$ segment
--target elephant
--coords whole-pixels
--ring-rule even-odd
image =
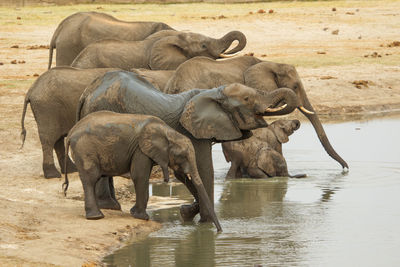
[[[295,67],[291,65],[265,61],[256,58],[251,56],[242,56],[229,59],[217,61],[206,57],[197,57],[189,60],[180,65],[168,82],[163,91],[170,94],[183,92],[191,88],[202,88],[206,89],[232,83],[241,83],[253,88],[265,91],[270,91],[282,87],[291,88],[296,94],[299,101],[299,109],[308,119],[312,124],[322,145],[328,154],[341,165],[343,169],[349,169],[348,165],[334,149],[331,144],[317,115],[307,96],[303,85]]]
[[[154,33],[163,30],[172,30],[174,29],[162,22],[140,22],[142,21],[133,22],[121,21],[110,15],[104,13],[92,12],[79,12],[65,18],[57,27],[52,37],[49,48],[49,59],[48,70],[51,67],[54,47],[57,49],[56,58],[56,66],[69,66],[80,52],[89,44],[102,39],[107,39],[111,38],[132,41],[143,40]]]
[[[84,48],[72,62],[71,66],[79,68],[119,68],[125,70],[129,70],[132,68],[148,68],[154,70],[175,70],[180,64],[189,59],[198,56],[203,56],[215,59],[226,56],[224,53],[228,54],[232,54],[242,50],[246,44],[246,38],[244,34],[238,31],[231,31],[221,38],[217,39],[211,38],[197,33],[166,30],[155,33],[142,41],[131,41],[112,39],[105,39],[90,44]],[[239,40],[237,46],[226,52],[234,40]]]
[[[113,69],[92,69],[82,70],[70,67],[62,67],[54,67],[44,73],[35,81],[26,94],[24,102],[21,123],[22,132],[21,130],[22,147],[24,143],[26,135],[26,130],[24,126],[24,121],[28,103],[30,103],[33,114],[37,124],[40,141],[42,146],[43,156],[43,170],[45,178],[57,178],[62,176],[54,164],[53,148],[56,152],[61,169],[61,173],[65,173],[64,164],[64,138],[75,123],[76,110],[79,98],[86,87],[96,78]],[[74,164],[70,162],[68,171],[72,172],[76,171]]]
[[[203,203],[219,232],[222,230],[201,180],[197,168],[194,149],[190,139],[174,130],[158,117],[138,114],[123,114],[106,111],[99,111],[88,115],[77,123],[70,131],[65,140],[66,158],[70,147],[84,190],[85,210],[87,219],[100,219],[104,217],[97,204],[95,194],[95,184],[102,176],[111,177],[129,172],[136,189],[136,202],[130,211],[133,217],[140,219],[148,220],[149,216],[146,211],[149,194],[149,174],[154,163],[160,165],[164,172],[164,179],[167,183],[169,178],[168,165],[178,175],[192,182],[198,193],[200,203]],[[68,188],[68,176],[66,172],[64,187],[65,195]],[[120,205],[114,196],[114,209],[120,209]]]
[[[302,178],[306,176],[304,174],[294,175],[295,176],[289,175],[285,158],[283,157],[282,148],[282,144],[289,141],[288,137],[296,130],[300,127],[300,121],[296,120],[277,120],[268,125],[268,127],[252,130],[253,136],[245,140],[226,142],[222,143],[223,152],[227,162],[231,162],[231,166],[227,174],[226,178],[239,178],[247,175],[252,178],[265,178],[279,176]]]
[[[150,115],[158,117],[174,129],[190,138],[195,150],[196,160],[199,173],[212,204],[214,203],[214,177],[211,150],[212,142],[219,142],[244,139],[251,135],[250,130],[268,126],[263,116],[283,115],[292,112],[297,106],[297,98],[291,89],[280,88],[270,92],[264,92],[239,84],[232,84],[207,90],[194,89],[183,93],[172,95],[162,93],[152,86],[147,80],[135,73],[123,71],[112,71],[97,79],[85,89],[79,101],[77,112],[77,121],[90,113],[102,110],[107,110],[122,113],[126,113]],[[197,193],[191,181],[181,176],[176,177],[184,183],[195,198],[195,202],[191,205],[181,206],[180,212],[184,220],[191,220],[200,211],[201,221],[209,220],[204,207],[198,203]],[[96,195],[102,199],[108,198],[111,202],[112,183],[106,179],[101,179],[96,187]],[[276,106],[284,102],[284,105]],[[147,169],[144,173],[148,173]]]

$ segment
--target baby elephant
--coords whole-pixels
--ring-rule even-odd
[[[72,156],[78,170],[84,191],[86,219],[100,219],[105,217],[99,208],[121,209],[115,197],[115,193],[111,192],[115,202],[114,207],[104,207],[95,196],[95,184],[102,177],[109,177],[109,181],[112,182],[112,176],[120,175],[129,172],[134,183],[136,194],[136,203],[130,211],[133,217],[146,220],[149,218],[146,212],[147,203],[149,195],[149,180],[142,177],[149,177],[149,173],[143,173],[147,166],[158,164],[163,169],[164,179],[168,182],[168,165],[176,174],[192,180],[197,192],[196,200],[203,202],[218,231],[222,230],[201,180],[198,173],[193,145],[188,138],[169,127],[160,119],[153,116],[132,114],[122,114],[106,111],[100,111],[88,115],[77,123],[70,131],[66,139],[66,155],[70,145],[72,152]],[[66,173],[65,178],[65,193],[68,187],[68,178]]]
[[[278,176],[288,176],[298,178],[302,178],[306,176],[305,174],[301,174],[292,176],[288,174],[288,171],[286,161],[282,153],[282,143],[285,143],[289,141],[288,137],[301,126],[299,120],[277,120],[272,123],[266,128],[257,129],[252,131],[253,135],[251,138],[239,141],[230,142],[226,142],[222,144],[223,151],[227,162],[231,162],[231,166],[227,174],[227,178],[237,178],[247,176],[254,178],[264,178]]]

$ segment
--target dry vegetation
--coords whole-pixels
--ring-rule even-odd
[[[41,164],[41,151],[36,126],[31,111],[27,113],[26,126],[28,133],[24,150],[19,150],[20,119],[24,95],[36,77],[47,70],[49,40],[58,23],[65,17],[75,12],[94,10],[105,12],[125,20],[152,20],[163,21],[180,30],[188,30],[218,37],[231,30],[241,30],[248,38],[248,46],[241,54],[252,54],[263,59],[289,63],[296,65],[311,101],[320,114],[364,114],[372,112],[393,112],[400,108],[400,35],[400,1],[378,1],[271,2],[267,3],[232,4],[110,5],[48,6],[16,8],[0,8],[0,205],[2,212],[0,219],[0,265],[56,265],[77,266],[88,260],[95,261],[123,240],[139,232],[148,232],[159,227],[156,223],[147,223],[132,219],[128,212],[133,200],[123,195],[123,212],[106,212],[106,218],[96,222],[86,221],[83,216],[82,190],[77,175],[71,175],[70,193],[66,199],[61,195],[61,179],[45,180],[42,175]],[[117,188],[124,188],[130,183],[120,177],[117,181]],[[160,199],[152,198],[152,204],[159,203]]]

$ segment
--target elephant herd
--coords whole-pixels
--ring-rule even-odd
[[[218,230],[222,230],[214,211],[214,175],[211,151],[213,142],[221,142],[226,160],[232,164],[227,176],[231,178],[247,176],[257,178],[277,176],[290,176],[282,152],[282,143],[288,142],[288,136],[300,127],[299,120],[278,120],[269,125],[262,117],[284,115],[298,109],[309,119],[327,153],[344,168],[348,168],[347,164],[332,147],[317,115],[308,99],[303,85],[295,68],[290,65],[260,60],[252,56],[235,56],[229,59],[221,59],[243,50],[246,44],[246,36],[238,31],[232,31],[217,39],[195,33],[178,31],[163,23],[153,22],[128,22],[119,20],[107,14],[95,12],[79,12],[68,17],[59,24],[50,42],[49,59],[49,69],[36,80],[26,94],[21,121],[22,128],[21,137],[24,144],[26,133],[24,122],[27,107],[29,103],[36,121],[43,153],[43,170],[45,178],[61,177],[60,171],[65,174],[64,193],[68,187],[68,173],[78,171],[84,190],[86,219],[99,219],[104,217],[100,209],[122,209],[115,196],[113,176],[129,174],[135,184],[136,202],[131,211],[133,218],[148,219],[146,210],[149,193],[149,179],[153,164],[161,167],[165,182],[169,181],[169,169],[173,171],[175,177],[185,184],[195,199],[193,204],[181,206],[180,212],[183,220],[192,220],[198,212],[201,216],[200,221],[213,221]],[[53,148],[56,152],[61,171],[54,165]],[[56,51],[56,67],[51,68],[54,48]],[[234,41],[239,41],[235,47],[228,50]],[[291,177],[305,177],[303,173]],[[73,162],[69,156],[70,148]]]

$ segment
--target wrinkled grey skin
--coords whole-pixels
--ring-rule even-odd
[[[105,13],[91,12],[78,12],[64,19],[58,26],[54,33],[50,43],[49,58],[49,63],[48,68],[50,69],[52,63],[53,49],[57,48],[56,59],[56,66],[69,66],[80,52],[91,43],[104,39],[116,39],[134,41],[143,40],[154,33],[163,30],[173,30],[170,26],[160,22],[128,22],[119,20]]]
[[[233,140],[238,140],[249,137],[250,130],[268,126],[262,116],[286,114],[292,112],[297,105],[297,100],[295,95],[290,89],[282,88],[266,93],[239,84],[235,84],[207,90],[199,90],[195,89],[175,95],[164,94],[156,89],[146,80],[134,73],[119,71],[107,73],[87,87],[81,97],[77,113],[77,119],[81,118],[90,113],[102,110],[109,110],[114,112],[153,115],[161,119],[174,129],[190,138],[195,150],[198,171],[208,194],[212,204],[214,203],[214,177],[211,152],[211,145],[213,141],[218,142]],[[196,201],[193,205],[188,205],[181,207],[181,214],[184,220],[192,220],[199,210],[197,193],[191,182],[183,177],[176,177],[184,183],[195,197]],[[99,198],[110,198],[111,189],[106,179],[101,179],[96,190]],[[200,202],[200,212],[202,222],[209,219],[206,211]],[[276,107],[282,100],[289,105],[279,111],[270,109]]]
[[[61,169],[61,173],[65,173],[64,164],[64,138],[75,123],[76,111],[79,98],[84,90],[93,80],[112,69],[99,69],[81,70],[69,67],[55,67],[45,72],[35,81],[26,94],[24,104],[21,121],[22,132],[21,133],[22,145],[24,144],[26,133],[24,122],[27,106],[29,102],[37,124],[38,131],[43,153],[43,170],[45,178],[57,178],[62,176],[54,164],[53,148],[56,152]],[[68,172],[76,171],[74,164],[70,162]]]
[[[112,176],[120,175],[129,172],[135,186],[136,196],[136,203],[131,209],[132,216],[139,219],[149,220],[149,216],[146,211],[149,194],[149,175],[154,164],[160,165],[164,171],[164,178],[167,183],[169,178],[168,166],[179,176],[191,181],[198,192],[200,203],[205,206],[219,232],[222,230],[201,180],[197,170],[194,148],[189,139],[168,126],[160,119],[152,116],[137,114],[123,114],[106,111],[100,111],[88,115],[77,123],[70,131],[66,139],[66,157],[70,145],[74,161],[79,172],[85,195],[85,210],[87,219],[100,219],[104,217],[98,206],[95,195],[95,186],[100,177],[108,177],[112,182]],[[113,205],[108,208],[121,209],[120,205],[113,194]],[[65,178],[65,194],[68,187],[68,178],[66,173]]]
[[[238,141],[226,142],[222,143],[222,146],[226,161],[231,162],[231,166],[227,174],[226,178],[238,178],[248,176],[252,178],[265,178],[277,176],[287,176],[299,178],[301,177],[305,177],[305,175],[297,175],[293,176],[289,175],[285,158],[283,157],[282,148],[282,144],[288,142],[291,134],[300,127],[300,122],[297,120],[276,120],[267,127],[258,129],[252,131],[253,136],[247,139]]]
[[[228,33],[220,39],[215,39],[196,33],[166,30],[155,33],[142,41],[130,41],[114,39],[105,39],[90,44],[82,50],[72,63],[71,66],[79,68],[119,68],[125,70],[129,70],[132,68],[148,68],[154,70],[174,70],[182,63],[191,58],[198,56],[202,56],[217,59],[229,48],[233,41],[238,40],[239,42],[237,46],[226,53],[228,54],[237,52],[243,49],[246,43],[246,38],[241,32],[233,31]]]
[[[151,70],[143,68],[135,69],[136,68],[129,70],[132,72],[136,73],[151,83],[154,87],[160,91],[164,91],[163,90],[171,77],[172,77],[175,72],[175,70]]]
[[[179,93],[194,88],[211,88],[225,84],[234,83],[241,83],[253,88],[269,92],[278,88],[284,87],[292,89],[297,95],[299,102],[299,107],[303,107],[315,114],[310,114],[300,109],[300,110],[311,122],[315,130],[322,145],[328,154],[344,168],[348,168],[348,164],[339,156],[330,143],[317,114],[309,101],[300,78],[294,66],[266,61],[262,61],[254,57],[247,56],[243,56],[226,60],[218,61],[203,57],[197,57],[187,61],[178,68],[167,84],[163,91],[167,93]]]

